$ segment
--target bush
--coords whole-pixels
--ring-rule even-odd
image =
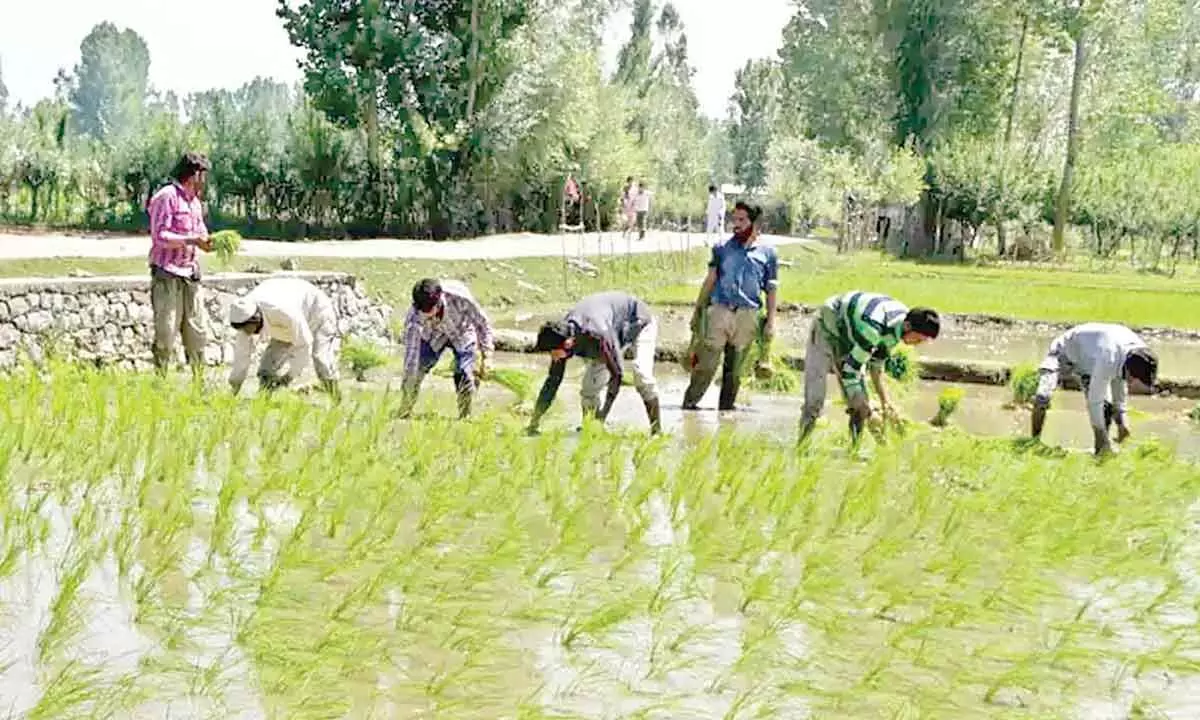
[[[342,358],[355,380],[362,382],[366,380],[367,373],[374,369],[384,366],[388,363],[389,357],[387,351],[374,344],[351,337],[342,347]]]

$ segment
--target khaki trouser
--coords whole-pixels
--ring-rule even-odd
[[[206,341],[206,318],[200,281],[175,276],[156,268],[151,271],[151,300],[153,315],[154,334],[152,350],[155,365],[160,371],[166,369],[173,361],[177,334],[182,337],[185,355],[188,365],[197,370],[203,367],[203,354]]]
[[[258,371],[259,384],[268,387],[276,387],[288,385],[295,379],[294,373],[299,364],[293,344],[271,339],[261,355]],[[338,338],[336,318],[325,322],[322,326],[312,328],[313,342],[311,349],[314,372],[318,379],[324,383],[336,382],[339,378],[336,360],[336,346]],[[283,373],[284,365],[288,365],[288,375]]]
[[[639,333],[634,344],[635,352],[633,362],[634,379],[636,388],[643,401],[648,403],[657,399],[657,387],[653,372],[658,326],[656,317],[652,319]],[[602,359],[589,360],[581,384],[581,406],[585,415],[597,411],[600,405],[601,394],[606,389],[610,379],[610,374]]]
[[[707,318],[705,332],[683,403],[684,407],[694,407],[707,390],[724,355],[721,396],[719,402],[719,409],[732,409],[740,385],[741,363],[746,352],[755,339],[758,321],[758,310],[754,308],[732,308],[722,305],[712,305],[707,308]]]
[[[819,320],[814,318],[804,358],[804,402],[801,420],[802,426],[814,423],[821,415],[827,394],[827,384],[829,372],[838,372],[837,378],[844,397],[845,393],[841,378],[840,368],[836,368],[837,360],[834,356],[834,352],[820,326]]]

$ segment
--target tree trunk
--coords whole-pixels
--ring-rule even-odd
[[[1000,215],[996,220],[998,248],[998,256],[1004,257],[1007,249],[1006,214],[1006,195],[1008,164],[1008,158],[1016,110],[1018,103],[1023,64],[1023,57],[1029,22],[1029,17],[1027,13],[1023,13],[1021,30],[1018,42],[1017,54],[1004,136],[1003,141],[1003,152],[999,178],[999,195],[1002,205],[999,209]]]
[[[478,67],[479,42],[478,38],[479,8],[479,0],[472,0],[471,6],[470,25],[471,40],[469,54],[469,68],[470,78],[467,96],[466,118],[469,124],[473,126],[479,74]]]
[[[1078,126],[1079,106],[1085,62],[1085,28],[1082,24],[1078,27],[1075,37],[1075,51],[1069,109],[1067,145],[1061,183],[1056,204],[1053,234],[1053,246],[1055,253],[1061,255],[1065,247],[1065,226],[1070,207],[1071,191],[1078,141]]]

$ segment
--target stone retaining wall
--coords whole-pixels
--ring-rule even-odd
[[[152,316],[149,275],[112,277],[0,279],[0,367],[12,367],[25,353],[38,362],[49,348],[70,358],[133,369],[151,367]],[[390,308],[370,300],[354,276],[342,273],[294,271],[268,274],[248,273],[215,274],[204,278],[204,293],[209,328],[205,359],[212,366],[232,360],[233,332],[226,321],[230,300],[245,294],[268,277],[287,276],[305,278],[328,293],[336,306],[342,336],[353,336],[385,345],[390,343]],[[176,350],[182,362],[182,346]]]

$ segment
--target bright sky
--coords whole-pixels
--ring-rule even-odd
[[[275,0],[214,0],[185,4],[161,0],[0,0],[0,68],[11,99],[28,105],[53,93],[53,80],[59,68],[71,69],[78,62],[80,41],[94,25],[106,20],[122,28],[132,28],[145,39],[151,54],[150,81],[157,88],[182,94],[217,87],[236,87],[260,75],[291,83],[299,80],[298,51],[289,45],[280,20],[275,15]],[[723,117],[736,70],[748,59],[772,55],[780,44],[781,30],[791,14],[794,0],[740,0],[734,7],[718,0],[674,0],[686,26],[691,60],[696,69],[694,80],[703,111],[714,117]],[[616,16],[606,34],[606,57],[611,63],[621,42],[627,37],[629,16],[627,11]]]

